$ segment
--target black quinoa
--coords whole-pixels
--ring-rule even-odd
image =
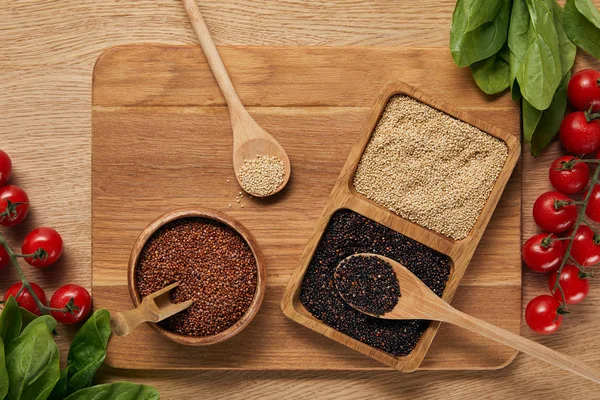
[[[257,265],[251,249],[242,236],[221,222],[203,218],[192,217],[175,220],[158,229],[148,240],[141,251],[136,270],[136,285],[140,295],[144,297],[175,282],[179,282],[179,286],[171,291],[170,298],[175,304],[191,299],[195,302],[187,309],[159,323],[168,330],[190,336],[207,336],[216,334],[225,330],[234,324],[245,314],[255,295],[257,283]]]
[[[335,287],[334,272],[338,264],[348,256],[358,253],[374,253],[388,257],[402,264],[418,277],[440,297],[443,293],[450,271],[450,259],[426,246],[376,222],[350,210],[343,209],[338,211],[332,216],[308,267],[301,287],[300,300],[307,310],[315,317],[337,330],[372,347],[378,348],[395,356],[404,356],[410,354],[429,325],[429,321],[415,320],[400,321],[386,320],[368,316],[354,309],[343,300]]]
[[[334,275],[337,289],[347,303],[358,309],[370,314],[379,316],[392,311],[398,302],[400,294],[400,287],[396,274],[389,263],[377,257],[371,256],[353,256],[340,264]]]

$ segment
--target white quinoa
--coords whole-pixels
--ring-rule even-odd
[[[239,170],[238,175],[242,188],[249,194],[257,196],[266,196],[272,194],[280,187],[284,180],[285,170],[285,166],[282,160],[276,156],[258,155],[254,159],[244,160],[244,164]],[[239,196],[243,197],[242,191]]]
[[[354,180],[354,186],[359,193],[405,218],[456,240],[464,239],[472,229],[508,156],[508,151],[505,143],[468,124],[404,95],[398,95],[391,98],[361,158]]]

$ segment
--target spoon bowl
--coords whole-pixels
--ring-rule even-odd
[[[404,266],[394,260],[380,255],[367,253],[358,253],[348,257],[340,262],[336,269],[336,275],[342,265],[352,257],[376,257],[388,263],[396,275],[400,288],[400,293],[398,301],[392,310],[381,315],[376,315],[366,312],[353,304],[353,299],[347,298],[338,290],[343,299],[351,306],[359,311],[376,318],[402,320],[414,319],[431,320],[446,322],[463,328],[535,357],[555,366],[600,384],[600,372],[573,358],[528,339],[505,330],[466,314],[454,308],[433,292],[417,277]]]

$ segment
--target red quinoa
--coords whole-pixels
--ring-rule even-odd
[[[254,297],[257,284],[257,265],[251,249],[242,237],[231,228],[219,222],[203,218],[183,218],[166,224],[154,233],[146,243],[140,255],[136,271],[136,285],[142,298],[174,282],[179,282],[179,286],[171,292],[171,300],[176,304],[193,298],[194,302],[190,308],[160,323],[165,329],[189,336],[209,336],[224,331],[240,319],[249,307]]]

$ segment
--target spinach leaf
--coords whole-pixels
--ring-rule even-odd
[[[0,314],[0,337],[7,346],[8,346],[11,341],[19,336],[21,330],[22,322],[21,313],[20,313],[18,304],[13,296],[9,296],[8,300],[5,303],[3,311]]]
[[[28,333],[38,325],[42,324],[46,325],[51,332],[55,330],[57,323],[55,319],[49,315],[44,315],[39,317],[38,317],[29,323],[22,332],[21,335],[24,335]]]
[[[9,382],[8,373],[6,368],[5,353],[5,349],[1,336],[0,338],[0,400],[4,399],[8,392]]]
[[[124,382],[117,382],[114,383],[98,385],[77,391],[66,398],[65,400],[158,400],[160,397],[158,392],[150,386],[140,385]]]
[[[568,71],[556,92],[549,108],[543,111],[540,111],[534,108],[524,99],[522,105],[524,137],[530,146],[530,151],[533,156],[538,156],[543,148],[547,146],[559,130],[561,122],[564,117],[567,105],[567,88],[571,75]]]
[[[57,383],[53,389],[47,400],[63,400],[67,396],[68,392],[67,384],[68,382],[68,374],[69,368],[67,367],[60,370],[60,377]]]
[[[458,0],[453,15],[450,36],[450,46],[452,55],[455,62],[459,67],[464,67],[493,56],[502,48],[506,41],[508,32],[511,0],[501,0],[501,4],[500,9],[492,21],[486,23],[471,31],[468,30],[468,17],[464,10],[466,0]]]
[[[465,0],[462,4],[467,20],[466,30],[471,31],[486,23],[491,22],[498,13],[502,4],[502,0]]]
[[[481,90],[487,94],[495,94],[501,92],[510,86],[509,75],[509,63],[504,59],[507,58],[503,53],[507,52],[508,48],[506,46],[502,51],[484,60],[475,63],[470,66],[474,79]]]
[[[512,8],[508,36],[508,46],[510,51],[509,56],[509,64],[510,68],[509,77],[510,87],[513,100],[517,100],[522,97],[516,77],[528,48],[528,38],[530,23],[530,19],[529,12],[527,8],[526,0],[514,0]]]
[[[110,322],[110,316],[108,310],[97,310],[80,329],[74,338],[71,344],[68,356],[68,366],[69,370],[68,385],[68,393],[72,393],[89,386],[96,372],[103,362],[106,356],[106,350],[111,333]]]
[[[569,72],[573,66],[576,54],[576,46],[571,42],[564,29],[563,14],[564,14],[563,10],[557,2],[553,2],[553,17],[558,39],[560,57],[562,74],[563,78]]]
[[[517,74],[517,78],[523,97],[533,106],[539,110],[544,110],[548,108],[557,89],[562,79],[562,72],[559,52],[558,37],[554,24],[552,0],[526,0],[531,22],[528,34],[528,47]]]
[[[60,372],[58,348],[48,327],[43,323],[38,323],[25,332],[14,340],[6,355],[6,363],[9,379],[9,387],[8,398],[12,400],[45,400],[49,395],[59,379]]]
[[[564,29],[570,40],[575,44],[596,58],[600,58],[600,28],[597,24],[600,17],[597,9],[587,0],[567,0],[564,9]]]
[[[36,319],[38,316],[34,314],[23,308],[20,308],[20,310],[22,321],[22,329],[23,329]]]

